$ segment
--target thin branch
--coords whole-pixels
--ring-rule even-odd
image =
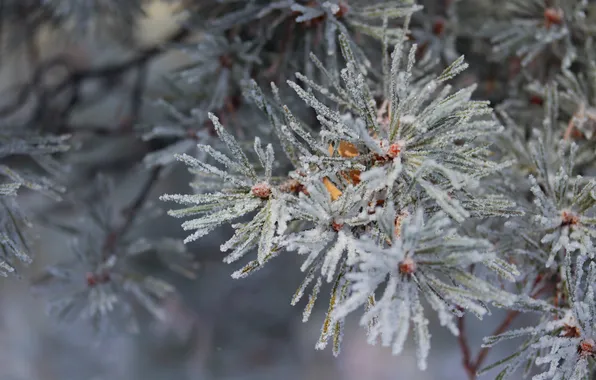
[[[491,336],[499,335],[503,333],[508,330],[510,326],[518,315],[520,315],[520,311],[509,311],[505,318],[497,328],[492,332]],[[488,347],[483,347],[480,351],[477,358],[474,362],[472,367],[474,375],[472,379],[476,379],[476,374],[482,365],[488,355],[490,348]]]
[[[128,73],[134,70],[139,70],[131,96],[131,105],[133,116],[137,114],[140,106],[146,78],[146,67],[149,62],[166,51],[166,46],[180,42],[190,35],[191,31],[188,27],[182,26],[161,43],[142,49],[132,58],[119,62],[107,64],[96,68],[76,69],[72,67],[66,57],[59,56],[40,64],[33,74],[30,81],[19,88],[14,99],[11,103],[0,108],[0,117],[7,117],[23,108],[31,96],[35,96],[38,101],[35,109],[28,124],[34,124],[43,120],[42,125],[46,125],[48,120],[49,102],[67,93],[69,99],[61,109],[51,114],[59,116],[58,122],[66,120],[71,111],[76,107],[89,102],[81,97],[83,84],[92,80],[100,80],[104,91],[111,91],[123,83],[123,77]],[[48,73],[58,68],[67,70],[67,75],[55,85],[49,86],[45,83]]]
[[[518,311],[509,311],[505,318],[502,322],[495,330],[491,335],[494,336],[499,335],[503,333],[508,330],[513,321],[522,313]],[[488,354],[491,348],[487,347],[484,347],[480,351],[474,364],[475,374],[480,369]],[[536,298],[540,296],[549,290],[553,289],[553,283],[548,283],[542,287],[534,292],[531,296],[532,298]],[[539,282],[535,282],[535,286],[536,284]]]
[[[124,210],[125,218],[124,222],[120,226],[109,233],[104,242],[103,251],[104,256],[110,255],[115,248],[120,239],[125,235],[133,224],[138,214],[145,204],[154,185],[157,181],[162,170],[162,166],[157,166],[151,170],[149,177],[146,181],[136,197],[132,201],[128,207]]]
[[[473,380],[477,379],[477,374],[486,359],[491,348],[489,347],[483,347],[478,353],[476,360],[472,360],[468,341],[465,332],[465,324],[464,315],[458,319],[458,327],[459,331],[458,342],[462,355],[462,362],[469,379]],[[512,310],[507,313],[504,319],[490,335],[493,336],[499,335],[507,331],[516,318],[522,313],[519,311]],[[533,293],[531,297],[536,298],[553,288],[553,284],[548,283]],[[535,287],[539,282],[540,275],[534,283]]]
[[[474,380],[476,377],[476,371],[472,362],[471,354],[465,330],[465,315],[458,318],[457,326],[459,331],[458,339],[458,343],[462,354],[462,362],[465,370],[470,380]]]

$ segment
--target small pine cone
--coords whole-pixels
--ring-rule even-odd
[[[271,193],[271,189],[270,184],[262,182],[264,183],[259,183],[254,185],[251,190],[252,194],[256,197],[263,198],[261,199],[266,199],[270,197]]]
[[[306,195],[310,195],[306,187],[296,179],[290,179],[280,185],[279,188],[280,191],[288,193],[293,193],[295,194],[302,193]]]
[[[399,272],[403,274],[408,274],[406,275],[413,274],[416,270],[416,265],[415,261],[411,258],[407,256],[399,265]]]

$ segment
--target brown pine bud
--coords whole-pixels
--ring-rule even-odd
[[[544,101],[542,98],[536,95],[532,95],[530,98],[530,103],[534,105],[543,105]]]
[[[413,274],[416,270],[416,265],[415,261],[411,258],[407,256],[399,265],[399,272],[406,275]]]
[[[580,342],[580,343],[578,347],[578,353],[583,356],[591,356],[595,354],[595,350],[596,344],[593,339],[585,339]]]
[[[580,331],[578,327],[565,324],[563,328],[563,332],[562,336],[565,337],[572,338],[576,338],[580,336]]]
[[[333,221],[332,224],[332,228],[337,232],[338,232],[342,229],[343,225],[343,223],[338,223],[340,222]]]
[[[102,284],[106,283],[110,281],[110,274],[106,272],[100,273],[98,274],[90,272],[87,272],[85,276],[86,278],[87,285],[90,287],[94,287],[100,284]]]
[[[398,156],[401,152],[403,148],[404,145],[403,142],[397,141],[399,142],[394,143],[389,146],[387,150],[387,154],[390,158],[394,158]]]
[[[349,9],[348,5],[344,2],[341,2],[337,5],[339,6],[339,10],[335,13],[335,17],[339,19],[343,18],[344,17],[348,14],[349,10]]]
[[[93,273],[88,272],[87,274],[86,272],[86,277],[87,285],[90,287],[94,287],[97,283],[95,276]]]
[[[564,15],[562,9],[548,8],[544,10],[544,20],[546,29],[548,29],[553,25],[559,25],[562,23],[563,17]]]
[[[445,22],[443,19],[439,19],[434,22],[432,27],[432,31],[434,35],[438,36],[442,35],[445,29]]]
[[[270,197],[271,193],[271,187],[266,183],[258,183],[253,186],[251,190],[252,194],[256,197],[263,198],[261,199],[266,199]]]
[[[579,224],[580,220],[579,216],[570,211],[565,210],[561,214],[562,223],[561,221],[562,226],[575,225]]]

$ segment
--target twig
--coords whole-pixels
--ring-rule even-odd
[[[505,318],[497,328],[492,332],[491,336],[499,335],[507,331],[510,326],[518,315],[520,315],[520,311],[509,311]],[[475,361],[474,362],[472,367],[474,371],[475,376],[482,365],[486,358],[490,350],[490,347],[483,347],[480,351]]]
[[[477,374],[486,359],[491,348],[489,347],[483,347],[479,352],[475,360],[472,360],[469,346],[465,332],[465,324],[464,315],[458,319],[458,328],[459,332],[458,341],[462,355],[462,362],[469,379],[474,380],[477,378]],[[491,336],[499,335],[507,331],[516,318],[522,313],[519,311],[512,310],[507,313],[504,320],[502,321],[492,333]],[[548,290],[552,288],[552,284],[547,284],[533,293],[531,297],[534,298],[538,297]],[[534,286],[538,284],[536,280]]]
[[[462,362],[465,370],[470,380],[474,380],[476,376],[476,372],[472,363],[471,353],[465,331],[465,320],[464,322],[465,315],[458,318],[457,324],[459,332],[458,339],[458,343],[460,347],[462,354]]]
[[[81,97],[83,84],[91,80],[100,80],[104,91],[110,91],[123,83],[122,78],[129,72],[133,70],[139,70],[131,96],[131,113],[136,117],[140,106],[146,78],[146,66],[153,59],[165,52],[165,46],[180,42],[190,35],[191,30],[184,25],[161,43],[141,50],[134,57],[120,62],[107,64],[97,68],[73,69],[65,56],[59,56],[39,65],[33,74],[29,82],[21,86],[16,95],[13,102],[0,108],[0,117],[6,117],[20,110],[31,96],[35,95],[38,101],[29,123],[33,124],[42,121],[46,124],[50,101],[59,97],[64,94],[69,94],[68,100],[61,110],[54,113],[62,120],[66,120],[71,111],[76,107],[89,102]],[[47,86],[45,79],[49,72],[57,68],[65,68],[68,74],[55,85]]]
[[[134,222],[137,215],[147,200],[153,186],[158,179],[162,169],[161,165],[151,169],[151,172],[148,178],[138,194],[133,200],[129,206],[124,210],[125,216],[124,222],[117,228],[111,231],[107,236],[104,242],[103,249],[103,253],[104,257],[109,256],[115,248],[120,239],[125,235]]]
[[[458,341],[459,346],[462,353],[462,363],[469,380],[475,380],[477,377],[477,373],[485,360],[490,350],[490,347],[483,347],[478,354],[475,361],[473,360],[471,354],[465,331],[465,322],[464,320],[465,316],[458,318],[458,328],[459,332]],[[504,319],[499,326],[495,329],[491,335],[492,336],[501,334],[506,331],[515,319],[520,313],[519,311],[509,311]]]

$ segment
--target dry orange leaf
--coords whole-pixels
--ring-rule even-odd
[[[341,157],[350,158],[351,158],[355,157],[359,155],[359,153],[356,146],[353,144],[349,142],[345,141],[340,141],[338,149],[338,152]],[[329,143],[329,148],[328,148],[330,155],[333,155],[334,149],[333,145]]]
[[[359,155],[359,153],[356,147],[356,146],[351,143],[343,141],[341,141],[339,145],[339,150],[338,148],[339,154],[343,157],[350,158],[355,157]]]
[[[409,216],[409,212],[406,210],[402,210],[398,216],[396,218],[394,222],[394,233],[396,237],[400,237],[401,235],[401,230],[402,222]]]
[[[332,201],[334,201],[338,199],[342,194],[342,193],[331,181],[328,177],[324,177],[326,178],[323,178],[323,182],[328,192],[330,193]]]
[[[362,173],[358,170],[351,170],[347,172],[348,173],[342,172],[342,174],[346,180],[347,180],[353,184],[356,185],[360,183],[360,173]]]
[[[338,152],[341,157],[350,158],[357,157],[359,154],[357,147],[353,144],[349,142],[345,141],[340,141],[338,148]],[[330,194],[333,201],[339,198],[343,194],[326,176],[323,180],[325,186],[327,190]],[[360,171],[356,170],[352,170],[346,173],[341,173],[344,177],[353,184],[358,184],[360,181]],[[330,155],[333,155],[334,151],[334,148],[332,144],[329,144],[328,150]]]

